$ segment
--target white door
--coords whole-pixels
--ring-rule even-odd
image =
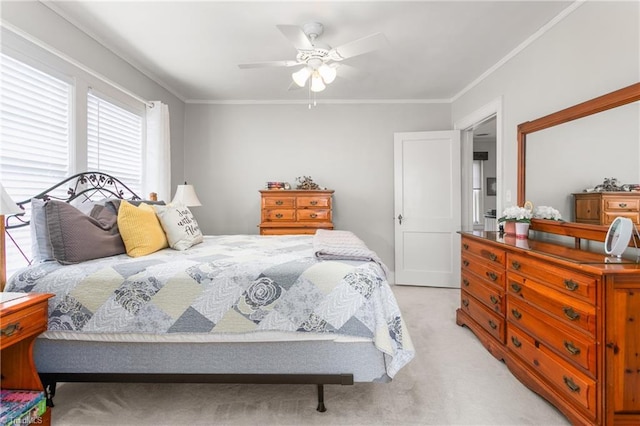
[[[447,131],[395,133],[394,140],[395,276],[396,284],[444,287],[459,287],[460,265],[460,237],[458,233],[461,225],[460,146],[460,130]]]

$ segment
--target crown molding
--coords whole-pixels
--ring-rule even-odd
[[[496,71],[510,60],[517,55],[569,15],[588,0],[576,0],[547,23],[504,57],[472,82],[451,98],[451,101],[454,102]]]
[[[307,99],[295,100],[282,100],[278,99],[268,100],[216,100],[194,99],[186,99],[185,104],[200,104],[223,105],[307,105],[312,102],[316,104],[447,104],[451,103],[451,99],[321,99],[311,100]]]
[[[42,0],[37,0],[42,4],[73,26],[85,34],[113,54],[124,61],[151,80],[169,92],[183,102],[185,102],[185,98],[179,91],[175,89],[149,70],[140,64],[132,58],[121,51],[115,48],[106,41],[100,37],[94,32],[71,17],[62,10],[52,1]]]

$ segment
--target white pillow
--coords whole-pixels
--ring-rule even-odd
[[[31,198],[31,216],[30,220],[31,248],[33,259],[33,263],[37,263],[54,260],[52,244],[49,239],[49,234],[46,215],[44,208],[45,202],[44,200],[36,198]]]
[[[180,205],[169,204],[165,206],[159,205],[154,206],[157,215],[167,238],[170,247],[177,250],[184,250],[203,241],[203,236],[196,221],[188,207]]]

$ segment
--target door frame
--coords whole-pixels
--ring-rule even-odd
[[[504,172],[503,149],[503,101],[502,96],[499,97],[464,117],[454,122],[454,130],[461,130],[461,210],[461,231],[469,231],[473,230],[472,202],[472,175],[473,153],[473,127],[494,116],[496,117],[496,208],[498,215],[503,211],[503,178]]]

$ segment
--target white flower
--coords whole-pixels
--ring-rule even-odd
[[[548,206],[539,206],[534,209],[533,216],[535,218],[555,220],[562,220],[560,212],[552,207]]]
[[[523,207],[516,206],[512,206],[507,208],[503,211],[502,216],[498,220],[498,222],[510,221],[525,222],[530,222],[532,215],[532,211]]]

